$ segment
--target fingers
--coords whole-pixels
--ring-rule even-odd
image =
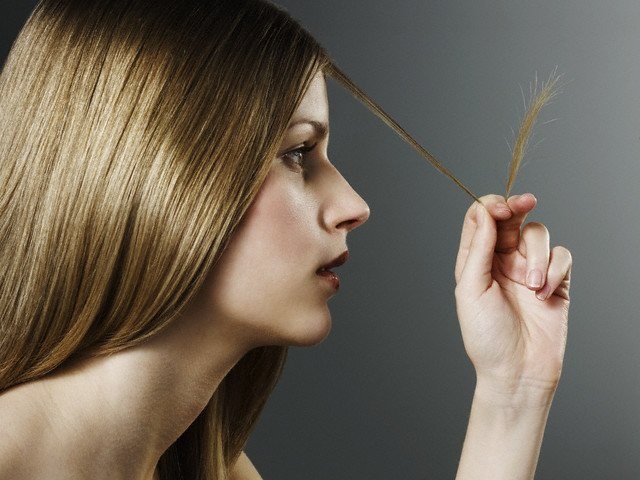
[[[477,221],[476,210],[480,206],[476,201],[468,209],[464,219],[458,254],[456,263],[455,276],[457,282],[459,281],[471,247],[472,241],[475,235],[478,225]],[[487,195],[480,198],[483,206],[491,215],[495,220],[506,220],[511,217],[512,213],[503,197],[496,195]]]
[[[507,199],[507,203],[510,209],[514,215],[522,215],[528,213],[536,207],[537,201],[536,197],[530,193],[524,193],[526,194],[516,195],[512,196]]]
[[[508,201],[502,196],[491,194],[490,195],[486,195],[480,198],[482,204],[496,221],[505,221],[512,217],[513,213],[508,204]]]
[[[550,260],[547,272],[547,281],[543,288],[537,292],[536,297],[540,300],[547,300],[551,295],[556,295],[569,301],[570,278],[572,263],[572,257],[570,252],[564,247],[558,246],[553,248],[550,254]]]
[[[544,300],[554,295],[568,299],[572,260],[570,252],[561,246],[550,250],[550,241],[548,229],[542,223],[532,222],[523,226],[526,217],[535,207],[538,200],[531,194],[512,196],[507,200],[497,195],[488,195],[480,198],[481,203],[475,203],[468,209],[464,220],[455,272],[456,282],[465,284],[465,289],[470,289],[478,293],[484,292],[493,283],[492,272],[494,255],[516,253],[522,260],[521,267],[516,268],[520,272],[525,268],[524,273],[515,273],[518,282],[523,282],[530,290],[535,291],[537,299]]]
[[[521,238],[519,249],[521,254],[526,258],[526,270],[525,283],[528,288],[535,291],[539,290],[545,285],[550,258],[549,233],[547,229],[543,224],[535,222],[531,222],[522,229]]]
[[[501,253],[509,253],[515,250],[518,246],[520,242],[520,234],[521,228],[529,212],[533,210],[537,203],[537,199],[530,193],[526,194],[513,196],[507,200],[507,204],[512,214],[508,219],[497,223],[498,231],[498,237],[496,247],[496,252]]]
[[[472,225],[473,233],[468,248],[459,255],[459,262],[456,268],[458,285],[465,284],[471,294],[481,294],[493,283],[491,274],[496,238],[496,230],[495,221],[492,216],[483,205],[474,203],[469,221]]]
[[[473,237],[477,228],[476,213],[477,203],[473,203],[467,211],[464,218],[458,254],[457,256],[455,270],[455,275],[456,283],[460,281],[461,274],[465,264]]]

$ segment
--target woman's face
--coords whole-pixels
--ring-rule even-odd
[[[236,332],[246,336],[253,344],[308,345],[324,340],[330,329],[331,320],[327,302],[338,290],[339,280],[334,268],[347,258],[347,233],[367,221],[370,209],[330,162],[327,156],[328,134],[328,105],[324,75],[318,74],[313,80],[300,105],[294,114],[269,174],[219,262],[210,275],[204,291],[208,308],[213,314],[216,322],[224,322]]]

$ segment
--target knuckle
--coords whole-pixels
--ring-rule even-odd
[[[477,207],[475,201],[474,203],[470,205],[465,215],[464,222],[467,223],[474,219],[475,217],[475,211]]]
[[[456,303],[459,303],[465,296],[463,291],[463,287],[461,285],[459,281],[454,290],[454,297],[456,301]]]
[[[571,252],[566,248],[562,246],[557,246],[553,248],[553,252],[554,256],[556,256],[564,258],[571,265],[573,262],[573,260]]]

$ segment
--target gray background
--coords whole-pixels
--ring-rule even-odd
[[[523,112],[521,92],[537,74],[545,78],[556,65],[563,75],[563,93],[543,113],[543,120],[558,119],[535,130],[539,145],[531,152],[514,191],[536,193],[540,206],[531,218],[548,224],[553,243],[570,247],[575,261],[569,338],[563,378],[552,409],[537,474],[539,479],[640,479],[640,290],[638,286],[640,235],[637,183],[640,177],[640,4],[637,0],[485,1],[280,0],[330,51],[338,65],[479,195],[503,191],[509,148]],[[333,334],[319,347],[292,350],[286,370],[247,448],[265,479],[453,479],[463,438],[475,377],[463,350],[453,304],[453,269],[460,224],[470,200],[339,87],[331,83],[332,159],[372,207],[370,222],[350,236],[351,260],[343,269],[342,291],[332,302]],[[2,57],[34,2],[0,0],[0,53]]]

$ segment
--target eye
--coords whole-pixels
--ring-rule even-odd
[[[306,145],[289,151],[283,154],[282,153],[282,157],[289,166],[298,170],[305,170],[306,165],[307,161],[307,154],[312,151],[316,147],[317,143],[315,143],[311,145]]]

